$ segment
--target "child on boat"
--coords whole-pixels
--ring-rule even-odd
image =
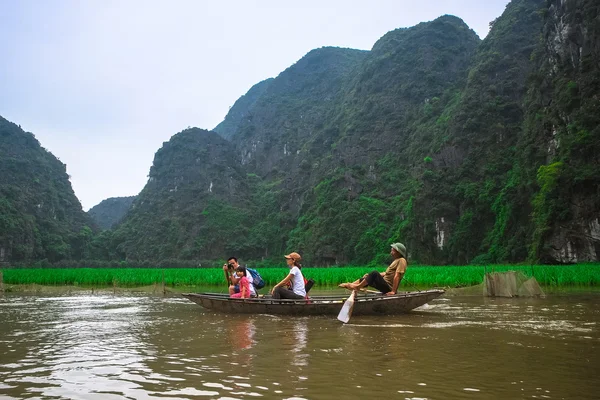
[[[239,282],[239,278],[236,273],[236,270],[239,265],[236,257],[230,257],[227,261],[223,266],[224,273],[229,285],[229,290],[230,294],[240,292]],[[249,281],[250,297],[257,297],[257,295],[252,275],[250,271],[246,270],[246,279]]]
[[[243,266],[238,266],[235,271],[237,276],[239,279],[239,292],[235,293],[232,286],[229,290],[231,298],[251,298],[250,284],[247,277],[247,269]]]

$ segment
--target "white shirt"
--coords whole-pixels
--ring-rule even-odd
[[[304,282],[304,278],[302,274],[300,269],[296,266],[291,268],[290,273],[292,276],[291,280],[292,282],[292,291],[296,294],[305,297],[306,295],[305,287]]]
[[[251,296],[255,296],[257,295],[253,283],[253,279],[252,274],[248,271],[246,271],[246,277],[249,283],[250,292]]]

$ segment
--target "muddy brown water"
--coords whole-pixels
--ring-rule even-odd
[[[474,296],[441,298],[404,316],[355,317],[345,326],[332,317],[287,318],[264,315],[225,315],[208,311],[181,297],[138,293],[102,294],[27,295],[8,293],[0,296],[0,398],[138,399],[243,398],[285,399],[353,399],[376,398],[419,399],[600,399],[600,293],[549,296],[544,299],[489,299]]]

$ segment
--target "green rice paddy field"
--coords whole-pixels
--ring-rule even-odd
[[[21,285],[33,284],[46,285],[116,286],[123,287],[136,287],[164,283],[169,287],[223,285],[225,281],[222,269],[216,268],[183,269],[169,268],[161,269],[139,268],[120,268],[116,269],[104,268],[93,269],[89,268],[78,268],[74,269],[0,269],[0,277],[4,284]],[[409,266],[401,287],[461,287],[481,284],[485,272],[498,272],[512,270],[522,271],[527,276],[534,276],[542,286],[600,286],[600,263],[555,266],[543,265],[526,266],[506,265],[478,266]],[[306,267],[302,270],[307,279],[312,278],[318,286],[333,286],[343,282],[353,281],[372,269],[365,267],[346,267],[312,268]],[[273,285],[287,275],[289,268],[261,268],[259,272],[268,285]]]

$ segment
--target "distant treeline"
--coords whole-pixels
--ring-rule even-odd
[[[51,262],[46,259],[34,262],[10,263],[0,264],[0,269],[51,269],[55,268],[66,269],[70,269],[89,268],[93,269],[102,268],[109,268],[113,269],[122,268],[130,268],[137,269],[141,268],[158,269],[171,269],[175,268],[180,269],[215,268],[222,266],[226,261],[228,256],[220,260],[188,260],[176,259],[154,260],[124,260],[120,261],[114,260],[110,261],[104,260],[64,260]],[[269,268],[286,267],[285,261],[282,256],[280,261],[270,259],[266,260],[253,260],[247,261],[239,259],[240,264],[249,266],[255,268]],[[326,266],[318,266],[322,268],[329,268]],[[335,265],[331,267],[340,267],[340,265]]]

